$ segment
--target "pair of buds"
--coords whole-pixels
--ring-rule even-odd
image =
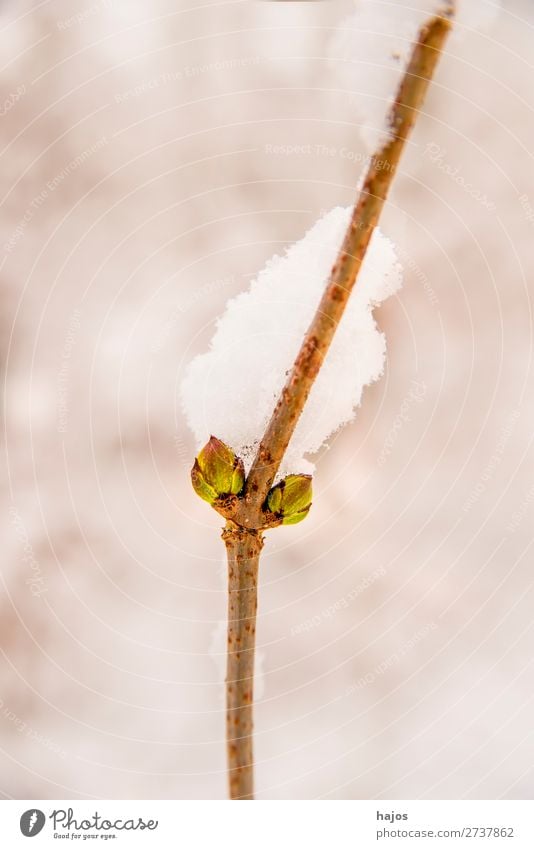
[[[212,505],[218,500],[234,496],[240,497],[244,491],[246,480],[243,462],[224,442],[212,436],[196,458],[191,474],[193,488],[200,497]],[[302,474],[298,475],[293,474],[286,477],[270,490],[264,508],[281,520],[281,524],[288,525],[300,523],[308,515],[312,501],[312,476]]]

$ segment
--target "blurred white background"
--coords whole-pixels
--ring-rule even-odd
[[[226,299],[242,290],[268,257],[302,235],[325,208],[352,203],[365,154],[356,106],[374,67],[343,62],[335,53],[336,29],[354,7],[351,2],[213,2],[187,5],[179,0],[4,0],[0,7],[2,164],[0,353],[3,375],[2,581],[0,587],[0,791],[5,798],[224,798],[226,794],[223,697],[225,577],[219,518],[195,497],[188,480],[195,449],[180,409],[177,389],[188,361],[206,346]],[[532,469],[532,286],[534,225],[532,56],[534,9],[531,0],[504,0],[499,17],[487,32],[460,32],[451,41],[397,179],[382,227],[396,242],[405,267],[405,287],[376,314],[389,342],[386,376],[367,391],[358,418],[318,460],[313,513],[304,524],[269,534],[262,565],[258,635],[261,678],[255,715],[258,798],[532,798],[534,773],[532,648],[534,477]]]

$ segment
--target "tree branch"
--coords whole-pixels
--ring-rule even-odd
[[[327,353],[350,296],[391,185],[407,138],[412,128],[450,29],[454,7],[450,2],[441,16],[434,17],[422,27],[390,113],[386,139],[372,159],[339,254],[331,273],[327,286],[261,442],[243,490],[222,487],[223,496],[211,502],[216,510],[228,520],[223,536],[228,552],[229,585],[227,692],[227,729],[230,793],[231,799],[253,799],[252,709],[258,565],[263,542],[262,531],[281,523],[280,517],[266,508],[266,500],[307,399]],[[211,498],[195,467],[197,490],[201,496]],[[218,452],[231,451],[219,442]]]
[[[228,628],[226,698],[226,718],[230,799],[253,799],[253,749],[252,738],[253,724],[252,717],[258,569],[263,540],[261,532],[248,531],[228,522],[223,534],[228,556]]]
[[[325,291],[276,406],[255,458],[246,483],[245,501],[247,508],[243,517],[246,526],[258,527],[262,507],[272,485],[314,382],[324,360],[355,284],[371,238],[388,194],[407,138],[413,126],[451,26],[452,3],[443,14],[430,20],[421,29],[388,119],[388,135],[385,142],[371,159],[364,183],[348,229]]]

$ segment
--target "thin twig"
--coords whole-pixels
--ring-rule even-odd
[[[263,541],[261,532],[252,532],[241,529],[229,522],[223,534],[227,550],[229,572],[228,595],[228,634],[227,657],[227,713],[226,717],[230,798],[235,799],[253,799],[252,716],[258,568]]]
[[[230,793],[231,799],[253,799],[252,709],[254,649],[257,599],[257,574],[262,544],[262,530],[275,524],[272,515],[265,511],[265,502],[311,389],[327,353],[346,306],[391,185],[407,138],[415,121],[450,28],[453,8],[451,3],[441,16],[435,17],[422,27],[390,113],[387,138],[371,161],[341,249],[322,298],[262,440],[246,482],[244,495],[216,508],[228,519],[223,535],[228,552],[229,574],[228,670],[227,679],[227,729]]]
[[[389,116],[389,133],[386,141],[372,158],[340,252],[332,270],[329,282],[274,411],[255,458],[247,480],[246,491],[250,500],[260,510],[271,487],[312,387],[327,353],[356,281],[370,241],[391,185],[407,138],[413,125],[438,61],[451,25],[450,18],[440,16],[430,20],[421,30]]]

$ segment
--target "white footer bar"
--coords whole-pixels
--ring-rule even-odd
[[[436,849],[450,847],[508,847],[512,849],[534,849],[534,804],[529,801],[263,801],[242,804],[218,801],[104,801],[12,800],[0,802],[0,823],[1,845],[9,848],[21,846],[45,847],[71,844],[104,846],[186,847],[190,849],[240,849],[245,846],[251,849],[367,849],[372,846],[418,849]]]

